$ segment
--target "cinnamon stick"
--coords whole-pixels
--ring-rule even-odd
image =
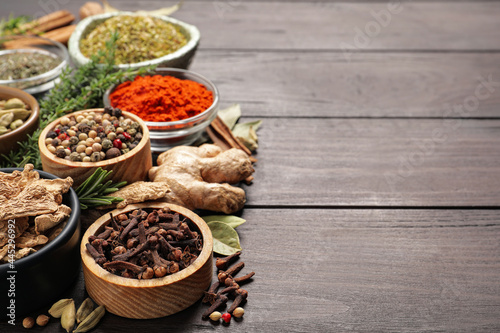
[[[75,20],[75,16],[66,10],[59,10],[52,13],[48,14],[30,22],[26,23],[22,25],[16,30],[14,34],[37,34],[49,31],[69,24]]]
[[[66,45],[72,33],[76,27],[76,24],[67,26],[52,30],[41,35],[42,37],[57,41],[62,43]],[[5,49],[17,49],[25,47],[31,44],[39,45],[46,44],[50,44],[48,42],[34,38],[31,36],[26,36],[23,38],[21,38],[4,42],[1,46]]]
[[[217,138],[225,141],[230,147],[235,148],[241,149],[250,156],[252,155],[251,151],[234,136],[231,131],[223,121],[222,121],[218,115],[212,122],[209,126],[220,136]]]

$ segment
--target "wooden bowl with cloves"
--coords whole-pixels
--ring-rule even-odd
[[[144,203],[131,205],[121,209],[117,209],[101,217],[89,227],[83,237],[80,248],[86,289],[92,299],[112,313],[126,318],[145,319],[157,318],[170,315],[185,309],[200,299],[211,283],[213,271],[213,239],[209,228],[202,218],[184,207],[166,203]]]

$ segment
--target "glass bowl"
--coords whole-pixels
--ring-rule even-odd
[[[21,89],[30,94],[35,94],[47,91],[53,87],[59,81],[59,77],[62,72],[69,64],[69,53],[64,45],[56,41],[42,37],[30,36],[11,36],[9,37],[2,37],[1,41],[0,60],[0,65],[2,56],[15,53],[22,53],[30,55],[35,53],[47,55],[54,58],[58,58],[62,61],[56,67],[44,73],[29,78],[8,80],[0,80],[0,85],[12,87]]]
[[[157,153],[165,151],[175,146],[192,144],[201,136],[205,129],[216,118],[219,107],[219,93],[217,87],[209,80],[201,75],[191,71],[173,68],[157,68],[153,75],[157,75],[172,76],[181,79],[187,79],[204,85],[213,95],[213,103],[207,110],[197,115],[187,119],[169,122],[156,122],[144,121],[150,132],[151,151]],[[107,90],[103,98],[104,106],[112,106],[110,102],[110,95],[118,85],[115,85]]]
[[[176,51],[158,58],[135,63],[125,64],[118,64],[113,67],[120,69],[133,68],[135,69],[151,65],[155,65],[164,67],[187,68],[192,61],[200,40],[200,32],[197,27],[183,22],[167,16],[153,15],[149,15],[170,23],[179,27],[180,31],[187,39],[187,43]],[[116,12],[100,14],[87,17],[78,23],[68,42],[68,48],[70,56],[74,64],[79,67],[91,61],[90,59],[82,54],[80,50],[80,40],[85,37],[98,25],[111,17],[123,15],[132,16],[144,15],[136,12]]]

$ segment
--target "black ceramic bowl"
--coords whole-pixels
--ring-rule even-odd
[[[74,281],[80,271],[81,261],[79,251],[79,247],[81,235],[80,224],[80,208],[78,198],[74,190],[70,189],[69,193],[63,194],[63,203],[73,209],[65,227],[57,237],[38,251],[13,262],[13,267],[8,263],[0,265],[0,278],[1,308],[0,315],[2,320],[8,321],[12,319],[9,314],[14,314],[17,322],[23,319],[23,315],[55,302],[61,295]],[[54,179],[59,177],[36,169],[41,178]],[[23,171],[18,168],[3,168],[0,172],[9,173],[15,170]]]

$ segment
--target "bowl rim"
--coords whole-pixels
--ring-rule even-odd
[[[35,97],[28,93],[18,88],[4,86],[0,86],[0,95],[12,95],[11,99],[12,98],[18,98],[30,106],[32,112],[30,116],[24,121],[23,125],[8,133],[0,135],[0,142],[4,139],[8,139],[11,137],[15,136],[21,132],[25,131],[33,122],[37,122],[39,120],[40,110],[39,104]]]
[[[195,273],[204,266],[213,254],[213,240],[211,232],[205,221],[199,216],[192,211],[182,206],[164,202],[150,202],[148,203],[132,204],[120,209],[116,209],[102,216],[94,222],[90,226],[83,235],[80,246],[80,251],[83,265],[87,267],[95,276],[107,282],[121,287],[144,288],[154,288],[167,286],[183,280]],[[187,267],[175,273],[160,278],[144,279],[126,278],[112,273],[106,270],[96,263],[94,258],[88,252],[85,245],[88,241],[88,237],[95,234],[101,227],[110,223],[110,214],[116,216],[122,213],[126,213],[140,208],[145,209],[157,209],[167,207],[176,212],[188,218],[198,227],[203,238],[203,247],[197,259]]]
[[[63,229],[60,234],[35,253],[32,253],[25,257],[14,261],[15,270],[18,271],[26,267],[35,265],[58,249],[72,238],[79,225],[81,211],[78,197],[75,191],[70,187],[69,191],[63,195],[68,195],[69,206],[72,210],[66,225]],[[61,178],[44,171],[36,169],[32,169],[40,174],[40,178],[49,179],[59,179]],[[11,173],[16,170],[23,171],[23,168],[0,168],[0,172]],[[8,263],[0,264],[0,269],[6,268],[6,272],[10,271]]]
[[[150,16],[158,18],[170,23],[177,25],[189,32],[190,36],[188,41],[184,46],[173,52],[161,57],[140,62],[127,64],[115,64],[114,67],[120,69],[135,68],[144,67],[150,65],[157,65],[169,61],[175,60],[180,58],[186,54],[191,50],[195,49],[199,43],[200,39],[200,30],[195,26],[168,16],[151,14],[147,14],[125,11],[117,11],[119,12],[104,13],[90,16],[80,21],[77,25],[68,42],[68,48],[69,54],[77,66],[81,66],[91,61],[90,59],[82,54],[79,46],[83,33],[91,23],[100,20],[104,21],[112,17],[121,15],[140,16]]]
[[[218,108],[220,97],[219,91],[216,85],[208,78],[198,73],[191,70],[168,67],[157,67],[154,73],[140,75],[140,76],[155,75],[169,76],[169,73],[175,73],[179,75],[185,75],[183,74],[191,75],[202,81],[206,81],[210,86],[205,88],[213,90],[213,102],[206,110],[192,117],[176,121],[166,122],[154,122],[143,120],[147,127],[152,130],[167,130],[171,128],[174,130],[178,130],[182,129],[180,126],[188,125],[190,123],[196,123],[204,118],[213,112]],[[103,96],[104,105],[111,106],[110,96],[120,84],[114,84],[107,90]],[[201,82],[195,81],[199,83]]]
[[[57,56],[61,61],[56,67],[50,70],[39,75],[22,79],[8,80],[0,80],[0,85],[4,85],[16,83],[28,83],[34,81],[38,81],[42,79],[47,79],[46,82],[56,77],[69,63],[69,53],[65,46],[61,43],[57,41],[50,39],[38,36],[10,36],[5,38],[22,39],[26,38],[49,42],[57,47],[62,53],[63,57],[60,56],[52,52],[44,50],[42,52],[38,50],[24,49],[26,48],[10,49],[0,50],[0,55],[14,53],[19,53],[19,51],[29,51],[29,53],[49,53]],[[33,88],[33,86],[28,86],[24,89]]]
[[[57,157],[57,156],[50,152],[45,144],[45,140],[48,133],[51,130],[61,121],[61,118],[71,116],[78,115],[85,112],[95,112],[104,113],[104,108],[95,108],[93,109],[88,109],[76,111],[62,116],[47,125],[40,135],[38,141],[40,152],[52,162],[58,164],[63,164],[72,167],[95,168],[109,166],[124,161],[140,152],[145,146],[149,144],[149,130],[142,119],[135,115],[129,112],[123,111],[123,115],[127,118],[130,118],[137,122],[141,125],[143,136],[140,142],[135,148],[124,154],[114,158],[102,160],[98,162],[76,162]]]

